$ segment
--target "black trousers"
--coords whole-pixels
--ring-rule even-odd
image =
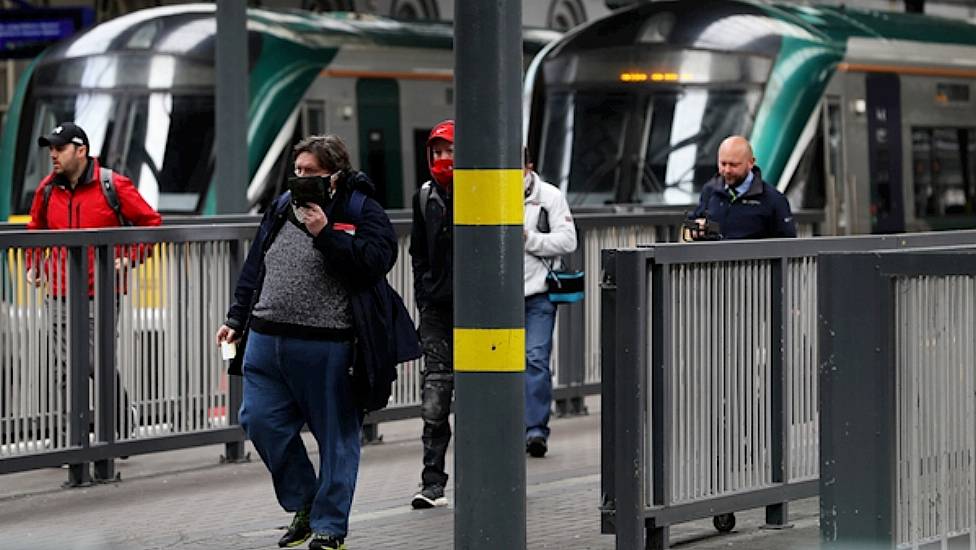
[[[422,482],[425,487],[433,485],[445,486],[448,478],[445,468],[445,457],[452,432],[448,418],[450,413],[454,387],[453,350],[453,318],[452,306],[426,306],[421,310],[419,331],[424,355],[424,368],[422,372],[422,407],[421,412],[424,424],[422,433],[423,453],[423,463]]]

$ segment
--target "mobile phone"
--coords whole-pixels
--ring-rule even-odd
[[[302,206],[311,203],[324,207],[326,203],[328,180],[329,179],[317,176],[310,176],[306,177],[291,177],[288,181],[288,188],[291,192],[291,201],[298,206]]]

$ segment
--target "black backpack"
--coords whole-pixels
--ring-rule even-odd
[[[398,377],[396,366],[401,363],[419,358],[422,354],[414,325],[400,296],[384,277],[369,290],[352,297],[354,314],[367,315],[380,320],[385,329],[382,341],[369,341],[371,335],[359,332],[358,327],[352,383],[360,408],[367,413],[387,407],[394,385]],[[347,205],[346,214],[353,223],[360,221],[366,196],[358,191],[353,191]],[[367,360],[377,367],[371,371],[365,367]],[[366,355],[372,356],[369,361]]]
[[[132,226],[131,222],[125,219],[121,211],[121,206],[116,189],[113,182],[113,171],[107,168],[100,167],[100,188],[106,201],[115,213],[119,221],[120,226]],[[45,227],[47,224],[47,211],[50,198],[54,185],[53,181],[47,184],[43,189],[42,210],[45,221]]]

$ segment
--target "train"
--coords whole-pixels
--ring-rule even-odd
[[[786,194],[795,210],[823,213],[819,234],[885,233],[976,227],[976,24],[930,16],[748,0],[664,1],[635,3],[562,34],[542,29],[524,30],[524,137],[537,171],[566,192],[573,208],[681,209],[693,206],[703,183],[713,175],[718,144],[728,135],[741,134],[750,138],[764,178]],[[49,171],[49,161],[35,140],[60,120],[74,119],[88,129],[94,152],[108,165],[132,177],[148,200],[166,215],[214,213],[213,146],[215,7],[202,4],[162,7],[136,12],[97,26],[47,51],[34,62],[18,84],[0,146],[0,220],[22,220],[38,181]],[[423,148],[426,132],[439,120],[453,116],[452,24],[408,22],[354,14],[248,9],[250,88],[247,200],[255,211],[281,190],[290,168],[290,145],[303,135],[329,132],[348,137],[352,158],[380,184],[379,199],[389,210],[406,207],[418,183],[428,178]]]
[[[716,172],[717,147],[723,138],[736,133],[750,138],[764,178],[787,195],[794,210],[823,211],[820,233],[834,235],[934,230],[976,227],[976,24],[930,16],[743,0],[645,1],[571,30],[539,54],[525,77],[526,139],[540,175],[565,190],[573,207],[610,205],[671,206],[695,204],[702,185]]]
[[[27,69],[15,89],[0,145],[0,221],[25,221],[36,185],[51,169],[47,151],[37,147],[37,139],[62,121],[73,120],[88,131],[92,153],[108,166],[132,178],[147,201],[165,215],[214,214],[215,205],[214,182],[214,113],[216,10],[214,4],[186,4],[140,10],[100,24],[46,50]],[[371,175],[378,186],[377,199],[390,210],[407,206],[417,185],[428,179],[424,148],[427,135],[436,122],[454,116],[453,27],[450,22],[406,22],[375,16],[341,12],[319,13],[297,10],[247,9],[247,30],[249,75],[248,151],[223,153],[238,155],[248,166],[247,201],[257,211],[281,190],[291,168],[291,146],[303,135],[333,133],[345,137],[355,163]],[[562,34],[553,30],[528,28],[523,31],[524,67],[543,47]]]

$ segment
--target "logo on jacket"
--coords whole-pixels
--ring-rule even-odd
[[[333,224],[333,229],[337,231],[341,231],[353,236],[355,236],[356,232],[356,227],[354,224],[338,223]]]

